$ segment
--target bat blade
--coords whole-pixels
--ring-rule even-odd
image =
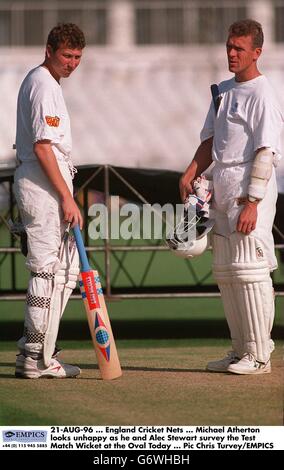
[[[97,357],[98,364],[102,378],[106,380],[111,380],[117,378],[122,375],[120,364],[109,318],[99,277],[98,272],[91,269],[89,263],[81,234],[79,225],[76,225],[73,230],[81,263],[81,272],[79,281],[81,292],[87,315],[90,332]]]
[[[120,377],[122,373],[120,364],[115,343],[109,318],[106,306],[98,272],[94,270],[88,270],[90,271],[81,272],[79,279],[79,283],[82,296],[84,303],[91,335],[97,358],[98,364],[102,378],[105,380],[111,380]]]

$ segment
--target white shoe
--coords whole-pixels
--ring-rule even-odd
[[[63,363],[64,362],[52,357],[50,365],[47,369],[43,364],[43,360],[35,360],[30,357],[26,357],[22,354],[18,354],[16,359],[16,363],[15,376],[18,378],[25,378],[29,379],[42,378],[69,378],[78,376],[81,372],[79,367]]]
[[[243,357],[239,362],[235,364],[231,364],[228,368],[228,372],[229,372],[237,374],[259,374],[270,373],[271,371],[271,365],[270,360],[266,363],[262,363],[257,361],[251,353],[246,353]]]
[[[208,371],[217,372],[226,372],[228,371],[228,367],[232,364],[236,364],[240,359],[237,357],[235,352],[233,351],[229,351],[226,357],[220,360],[216,361],[212,361],[208,363],[206,368]]]

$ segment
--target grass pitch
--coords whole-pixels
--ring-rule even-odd
[[[49,379],[33,380],[14,379],[14,365],[15,355],[10,343],[2,343],[0,354],[1,407],[0,416],[0,425],[95,425],[193,425],[283,425],[282,344],[278,342],[272,360],[272,373],[267,375],[243,376],[205,372],[205,366],[208,361],[221,357],[229,347],[229,342],[222,340],[205,340],[130,340],[117,342],[124,375],[115,381],[102,381],[96,365],[95,355],[90,342],[65,342],[64,361],[79,365],[82,369],[81,378],[64,380]]]

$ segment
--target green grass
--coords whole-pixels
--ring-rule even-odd
[[[107,303],[109,314],[113,320],[140,320],[155,319],[160,320],[179,319],[190,320],[223,319],[224,315],[221,300],[220,298],[180,299],[147,299],[124,300],[108,301]],[[0,301],[0,321],[6,321],[13,322],[23,319],[24,301]],[[71,300],[68,304],[64,314],[63,320],[73,321],[78,320],[85,321],[85,312],[81,300]],[[276,300],[276,315],[275,320],[277,324],[284,325],[284,298],[278,297]]]
[[[86,347],[85,341],[81,347],[66,349],[63,356],[66,361],[78,364],[83,370],[81,378],[66,380],[18,380],[13,377],[14,367],[14,353],[6,350],[0,351],[0,397],[1,401],[0,424],[5,425],[123,425],[139,424],[170,425],[196,425],[200,424],[225,425],[281,425],[283,412],[281,371],[282,367],[282,346],[279,342],[273,356],[273,369],[271,374],[247,377],[205,372],[206,361],[221,357],[229,346],[228,342],[209,344],[207,340],[191,341],[156,341],[155,345],[143,340],[139,344],[134,342],[118,342],[118,348],[124,375],[119,379],[110,382],[102,381],[96,368],[94,351]]]

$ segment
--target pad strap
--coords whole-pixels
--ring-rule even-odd
[[[55,276],[55,274],[50,272],[33,272],[32,270],[31,275],[32,277],[36,277],[45,279],[49,280],[53,280]]]

